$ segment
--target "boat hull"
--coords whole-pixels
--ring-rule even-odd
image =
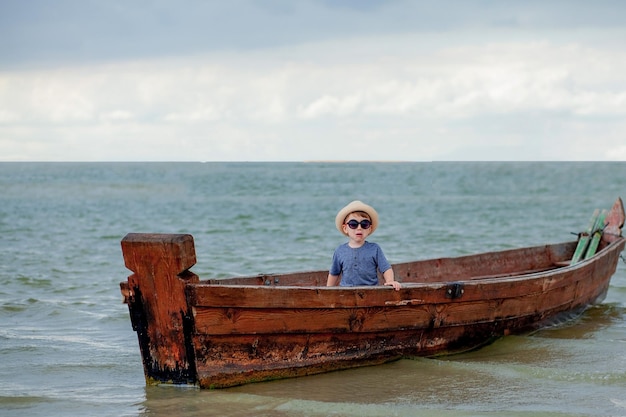
[[[397,292],[389,288],[362,288],[358,289],[283,287],[200,284],[187,287],[195,330],[192,336],[199,385],[208,388],[219,388],[264,380],[307,375],[335,370],[382,363],[405,357],[445,355],[475,349],[505,335],[524,332],[541,327],[560,316],[580,313],[587,306],[601,301],[604,297],[625,242],[619,241],[599,254],[596,259],[546,272],[503,278],[472,279],[460,281],[455,277],[440,283],[405,283],[404,288]],[[572,243],[553,248],[574,248]],[[458,293],[453,299],[451,289]]]
[[[273,379],[299,376],[382,363],[406,357],[430,357],[475,349],[505,335],[525,332],[582,312],[587,306],[602,301],[626,243],[620,232],[625,220],[622,202],[619,198],[610,212],[600,214],[607,219],[603,229],[594,229],[577,241],[457,257],[424,260],[393,265],[396,279],[403,283],[399,292],[388,286],[348,287],[326,287],[327,271],[319,271],[255,276],[203,281],[189,270],[197,261],[192,235],[148,234],[129,234],[121,241],[125,264],[133,273],[121,286],[139,342],[147,383],[195,384],[204,388],[220,388]],[[581,242],[592,240],[591,235],[596,238],[592,252],[581,247]],[[573,255],[583,254],[580,261],[572,261]]]

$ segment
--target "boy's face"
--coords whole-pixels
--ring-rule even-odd
[[[358,244],[362,244],[369,235],[371,231],[371,225],[369,228],[365,229],[359,224],[356,229],[350,228],[347,223],[351,220],[354,220],[360,223],[361,221],[366,220],[370,220],[366,217],[361,216],[357,213],[351,213],[346,219],[343,225],[343,230],[348,236],[351,241]]]

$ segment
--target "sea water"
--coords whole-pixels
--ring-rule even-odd
[[[293,163],[0,163],[0,416],[517,416],[626,416],[626,265],[621,260],[604,302],[587,310],[581,317],[531,334],[505,337],[478,351],[439,359],[402,360],[384,365],[212,391],[190,388],[146,385],[136,335],[132,330],[127,307],[122,302],[118,284],[131,273],[124,266],[119,242],[128,232],[189,233],[194,236],[198,261],[192,270],[202,278],[327,269],[334,249],[346,239],[334,227],[335,212],[352,200],[360,199],[378,209],[381,224],[370,240],[379,243],[392,263],[441,256],[453,256],[570,240],[585,228],[594,208],[610,208],[617,196],[626,197],[626,163],[573,162],[481,163]]]

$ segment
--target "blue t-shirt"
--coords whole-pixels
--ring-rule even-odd
[[[378,244],[372,243],[366,241],[360,248],[352,248],[346,243],[339,246],[334,253],[330,270],[330,275],[341,275],[340,286],[351,286],[378,285],[378,278],[377,271],[383,273],[391,267],[382,250]]]

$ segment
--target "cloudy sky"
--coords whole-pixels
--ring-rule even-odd
[[[413,161],[449,160],[626,160],[626,2],[618,0],[443,0],[439,1],[403,0],[55,0],[0,0],[0,161],[251,161],[372,160]]]

